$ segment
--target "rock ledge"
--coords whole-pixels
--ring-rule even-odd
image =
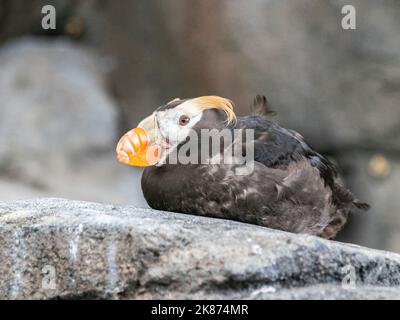
[[[0,299],[96,298],[133,299],[195,299],[396,299],[400,298],[400,255],[321,239],[312,236],[292,234],[236,222],[144,209],[128,206],[117,206],[60,199],[40,199],[0,203]]]

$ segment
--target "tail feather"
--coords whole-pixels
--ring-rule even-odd
[[[268,117],[276,115],[276,111],[271,110],[267,99],[266,96],[262,95],[256,95],[251,106],[252,113],[253,115],[257,115],[263,117]]]
[[[368,203],[362,202],[357,199],[353,201],[354,207],[355,205],[358,209],[366,211],[370,209],[370,205]]]

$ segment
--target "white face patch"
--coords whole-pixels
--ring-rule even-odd
[[[138,126],[146,130],[149,139],[154,144],[159,145],[161,151],[159,161],[156,165],[160,166],[164,164],[167,157],[172,155],[172,164],[175,154],[178,150],[177,146],[181,144],[184,146],[186,142],[191,143],[194,149],[198,148],[198,135],[193,129],[201,119],[204,110],[211,109],[218,109],[226,112],[226,122],[227,124],[236,120],[236,117],[233,111],[233,103],[228,99],[216,96],[204,96],[185,101],[174,107],[155,111],[152,115],[140,122]],[[185,152],[186,149],[180,147],[179,151]],[[199,160],[194,155],[190,160]],[[171,102],[177,102],[180,99],[176,99]],[[195,152],[190,152],[190,157]],[[185,153],[186,160],[188,153]],[[229,131],[229,136],[232,134]]]
[[[187,101],[178,106],[174,108],[164,110],[155,112],[155,116],[157,120],[159,130],[164,139],[167,139],[171,147],[177,146],[179,143],[184,142],[186,138],[190,135],[190,132],[197,123],[201,120],[202,114],[202,110],[195,105],[189,101]],[[179,120],[181,116],[186,116],[190,119],[188,123],[183,126],[179,124]]]

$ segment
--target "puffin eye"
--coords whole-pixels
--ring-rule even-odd
[[[179,118],[179,125],[183,126],[187,125],[190,121],[190,118],[186,115],[181,115]]]

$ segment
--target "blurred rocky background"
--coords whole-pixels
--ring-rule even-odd
[[[312,145],[338,163],[348,185],[359,198],[370,203],[373,208],[367,213],[356,213],[338,239],[377,248],[400,252],[400,139],[400,2],[396,0],[353,0],[349,1],[291,0],[218,0],[120,1],[94,0],[78,1],[0,0],[0,200],[21,199],[42,196],[53,196],[113,203],[146,206],[140,190],[140,170],[120,165],[115,161],[114,147],[120,135],[161,104],[176,97],[189,97],[207,94],[216,94],[234,99],[239,114],[246,114],[253,96],[258,93],[267,95],[280,123],[302,133]],[[357,30],[342,30],[342,7],[345,3],[356,7]],[[56,30],[43,30],[41,9],[46,3],[56,7]]]

